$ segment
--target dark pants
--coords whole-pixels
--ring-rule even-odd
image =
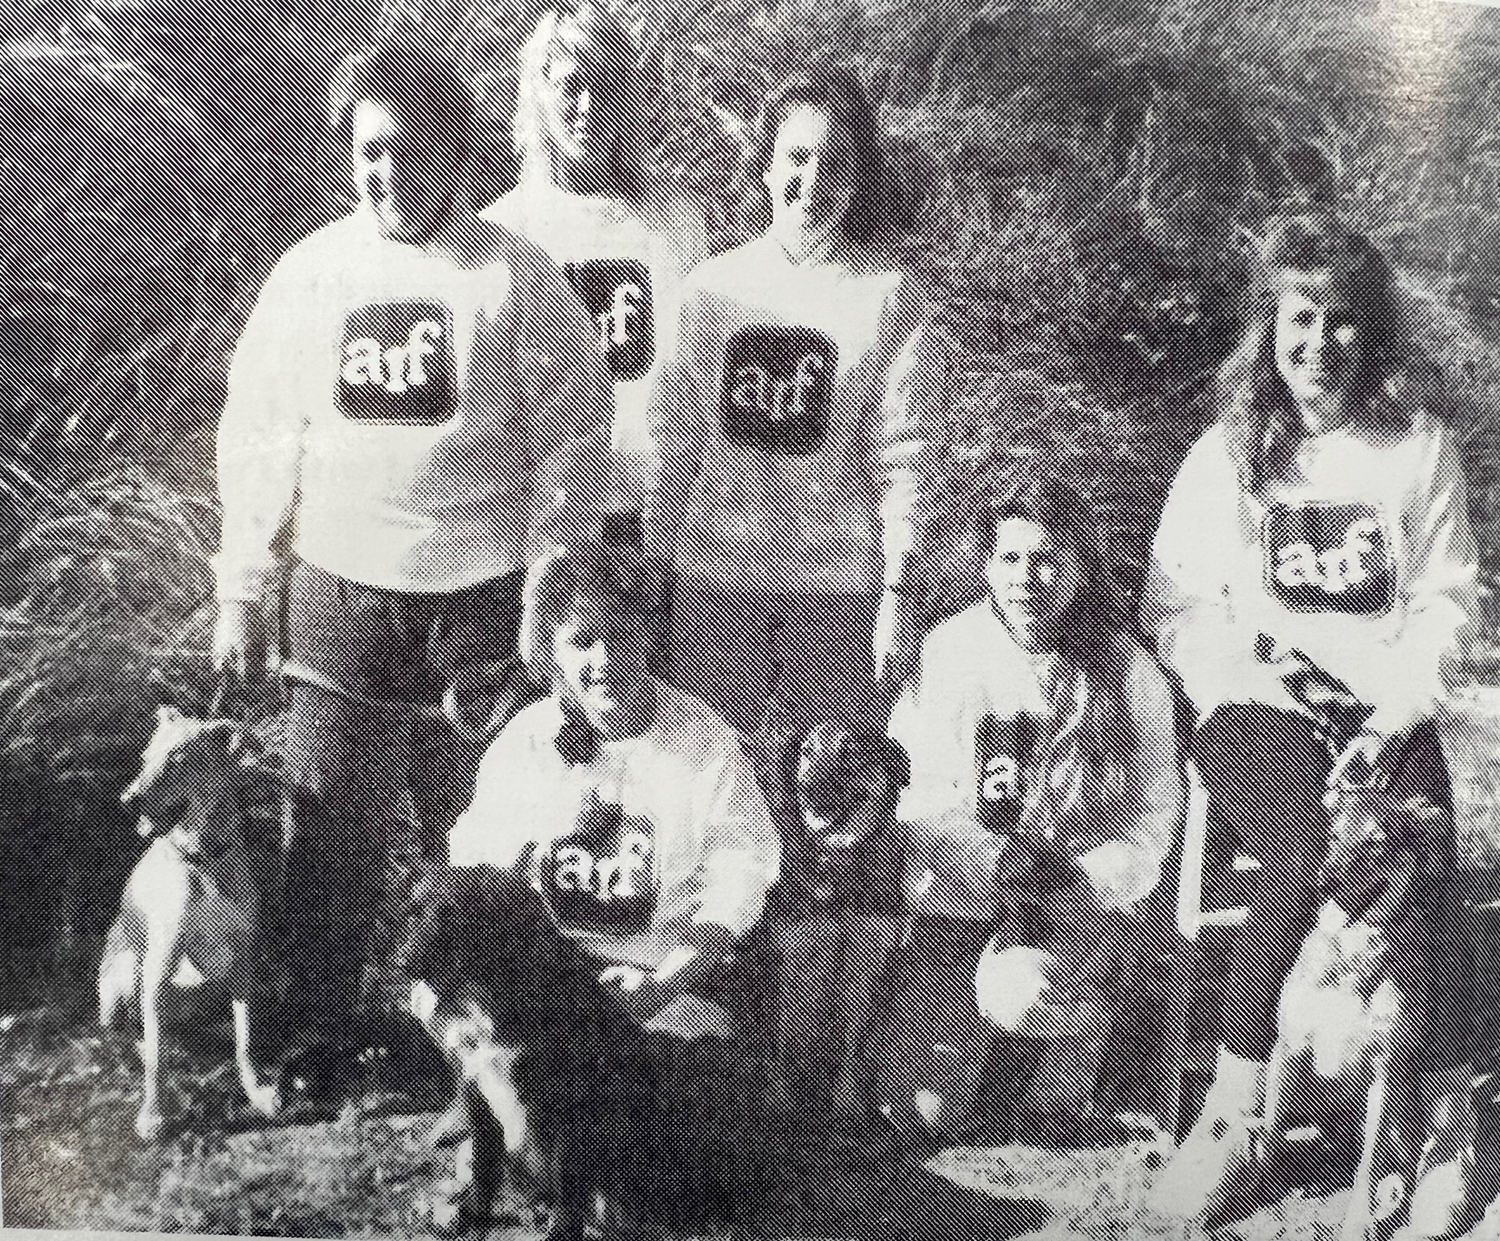
[[[516,659],[522,577],[519,571],[461,591],[442,594],[412,594],[373,589],[301,563],[289,585],[288,617],[290,658],[361,698],[421,705],[427,713],[382,710],[317,685],[292,680],[285,754],[288,789],[285,929],[293,1004],[300,998],[308,1016],[335,1023],[361,1000],[371,933],[383,913],[393,913],[402,893],[390,891],[418,857],[443,855],[449,828],[470,800],[482,747],[431,715],[446,685],[462,667]]]
[[[1231,830],[1245,850],[1263,866],[1249,901],[1249,917],[1232,944],[1226,984],[1221,1040],[1229,1052],[1253,1060],[1268,1060],[1275,1041],[1279,992],[1303,941],[1313,926],[1319,902],[1315,876],[1328,851],[1330,823],[1322,798],[1333,763],[1327,747],[1302,716],[1262,704],[1230,704],[1217,709],[1197,729],[1191,750],[1208,793],[1213,821]],[[1452,801],[1449,778],[1435,726],[1428,723],[1415,733],[1393,783],[1393,792],[1426,798],[1451,811]],[[1434,1061],[1459,1062],[1468,1056],[1470,1004],[1452,990],[1440,1008],[1430,1042]],[[1471,974],[1454,909],[1443,908],[1434,922],[1433,964],[1465,993]],[[1451,893],[1443,892],[1443,904],[1451,903]]]

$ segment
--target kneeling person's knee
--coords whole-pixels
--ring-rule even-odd
[[[998,949],[989,947],[982,953],[976,973],[976,999],[981,1013],[1000,1030],[1025,1037],[1050,1040],[1070,1036],[1085,1018],[1079,998],[1060,985],[1064,965],[1056,955],[1043,949],[1019,945]]]

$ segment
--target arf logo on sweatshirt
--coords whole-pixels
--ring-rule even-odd
[[[803,327],[754,326],[732,334],[726,346],[721,407],[722,432],[729,441],[784,456],[809,456],[821,447],[829,425],[838,348],[824,335]]]
[[[648,371],[654,358],[654,324],[652,290],[649,273],[644,264],[633,260],[590,260],[563,264],[563,271],[595,325],[597,345],[615,380],[636,380]]]
[[[1271,505],[1262,522],[1263,572],[1267,590],[1289,609],[1304,612],[1331,612],[1365,615],[1386,613],[1395,605],[1396,573],[1391,543],[1381,511],[1370,504],[1345,504]]]
[[[1013,835],[1019,824],[1024,795],[1023,774],[1031,747],[1034,721],[1023,713],[1001,719],[987,712],[978,722],[975,741],[977,778],[977,820],[981,827],[1002,836]]]
[[[350,312],[345,321],[336,386],[338,408],[347,419],[434,427],[449,422],[456,413],[456,388],[451,311],[443,302],[415,300],[364,305]]]
[[[541,893],[558,927],[575,934],[631,934],[648,928],[658,900],[658,881],[655,869],[655,827],[646,819],[625,814],[620,803],[601,801],[597,789],[591,789],[583,800],[572,835],[556,840],[540,857]]]

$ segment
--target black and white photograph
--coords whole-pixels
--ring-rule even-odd
[[[39,0],[0,0],[0,1226],[67,1233],[564,1241],[1500,1241],[1500,4],[1473,0]]]

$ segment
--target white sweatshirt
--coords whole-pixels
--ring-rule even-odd
[[[449,852],[453,865],[513,866],[532,845],[531,878],[563,930],[599,959],[654,969],[694,923],[722,925],[739,937],[758,922],[767,890],[779,874],[779,840],[750,766],[729,728],[700,700],[661,684],[656,722],[643,736],[602,745],[594,762],[566,764],[554,742],[565,717],[555,696],[519,712],[490,746],[480,768],[473,802],[451,830]]]
[[[613,445],[626,473],[619,484],[630,492],[616,497],[617,507],[640,508],[650,442],[647,413],[649,397],[661,369],[676,354],[683,282],[688,272],[708,255],[704,216],[670,183],[652,187],[638,207],[615,197],[569,193],[540,178],[528,178],[481,213],[536,244],[560,266],[593,323],[596,346],[611,370],[615,397]]]
[[[647,544],[690,576],[772,590],[860,593],[886,580],[903,585],[931,514],[926,486],[943,439],[954,370],[953,353],[939,333],[923,324],[924,301],[914,281],[873,261],[794,263],[770,237],[762,237],[700,264],[686,284],[679,358],[663,370],[651,411],[656,457],[647,490]]]
[[[1277,652],[1298,649],[1377,710],[1371,726],[1392,732],[1432,712],[1446,692],[1449,659],[1477,612],[1477,554],[1467,514],[1466,486],[1450,432],[1429,416],[1419,415],[1408,432],[1384,439],[1350,425],[1302,441],[1287,479],[1268,484],[1263,494],[1249,495],[1241,487],[1220,425],[1209,428],[1187,455],[1173,483],[1157,533],[1143,605],[1143,622],[1157,634],[1162,659],[1178,673],[1201,718],[1226,701],[1239,701],[1260,633],[1273,639]]]
[[[918,913],[983,921],[995,916],[995,874],[1006,833],[1014,830],[1037,775],[1028,767],[1042,741],[1059,723],[1041,684],[1052,677],[1069,710],[1086,690],[1081,672],[1066,667],[1056,655],[1032,657],[1014,641],[987,597],[934,628],[923,644],[919,674],[896,704],[889,730],[911,756],[912,776],[898,815],[912,830],[912,849],[907,865],[907,889]],[[1181,816],[1183,791],[1170,686],[1157,663],[1128,636],[1120,634],[1118,656],[1127,661],[1126,692],[1137,751],[1125,768],[1126,794],[1066,816],[1065,827],[1074,834],[1063,842],[1106,908],[1128,907],[1149,893],[1157,883]],[[1022,740],[1026,729],[1034,736],[1030,746]]]
[[[591,520],[602,502],[610,409],[610,379],[592,345],[592,329],[559,271],[536,247],[475,216],[456,218],[432,243],[418,247],[384,238],[362,209],[311,234],[283,255],[264,287],[235,352],[218,439],[218,475],[225,518],[216,569],[220,599],[259,599],[282,526],[295,519],[297,554],[328,572],[376,587],[413,592],[455,591],[523,566],[544,539]]]

